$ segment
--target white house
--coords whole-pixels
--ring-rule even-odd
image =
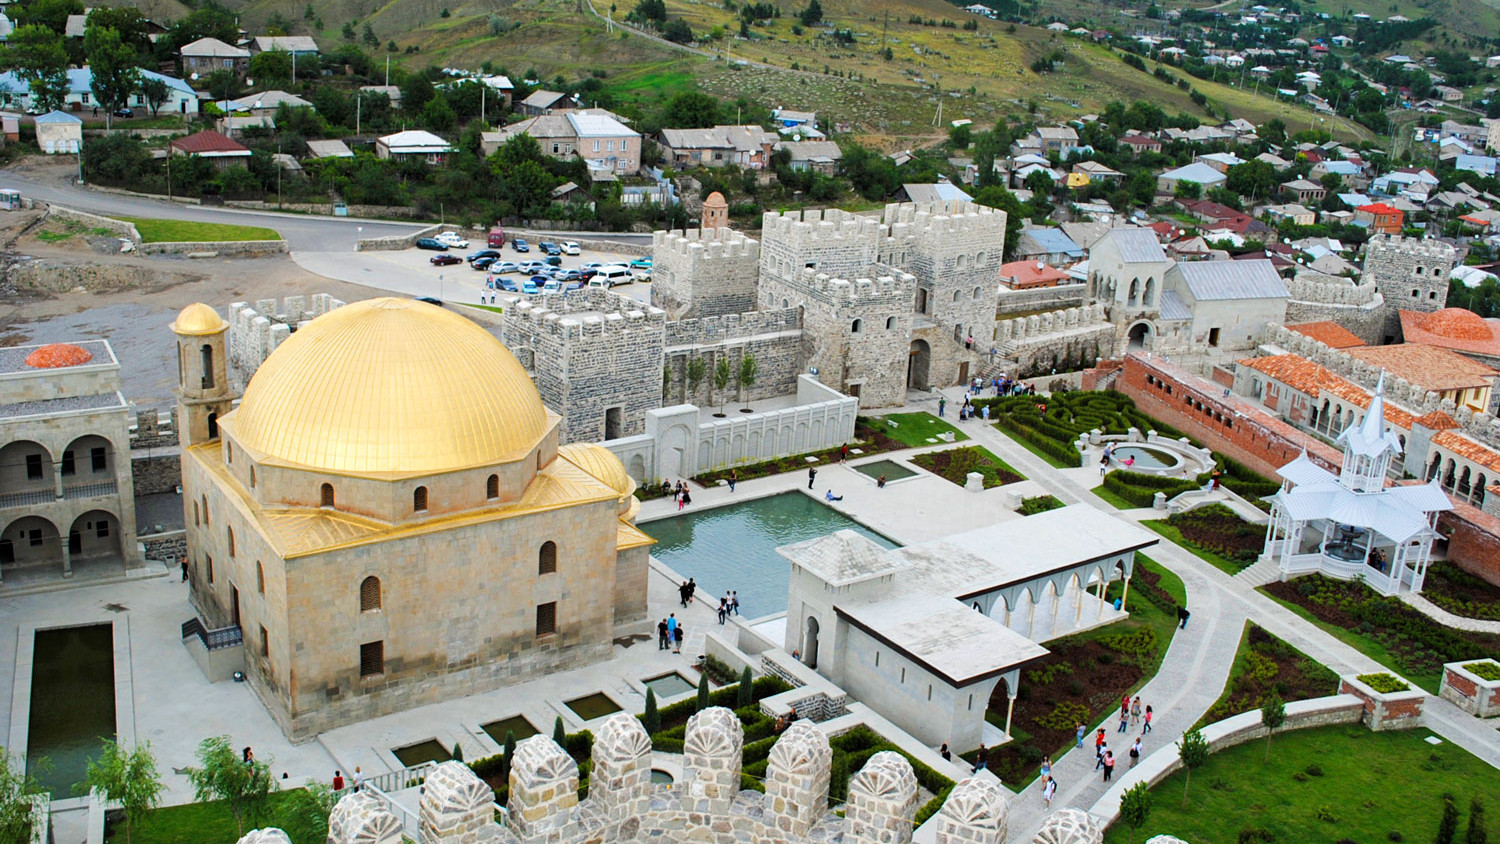
[[[54,110],[35,118],[38,145],[44,154],[75,154],[80,151],[82,144],[82,120],[70,114]]]
[[[442,164],[453,148],[442,138],[432,133],[422,130],[407,130],[377,139],[376,148],[377,157],[384,159],[422,158],[430,164]]]
[[[144,69],[137,69],[142,80],[162,80],[167,84],[168,98],[159,109],[164,113],[198,114],[198,98],[192,88],[182,80]],[[97,105],[92,92],[92,72],[88,67],[67,69],[68,86],[64,104],[72,110],[92,109]],[[32,95],[28,84],[13,71],[0,73],[0,102],[25,110],[32,107]],[[148,108],[145,95],[138,90],[129,97],[129,105],[134,108]]]

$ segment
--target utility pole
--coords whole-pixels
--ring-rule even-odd
[[[881,48],[882,52],[887,46],[887,38],[889,18],[889,11],[887,10],[884,15],[884,19],[882,29]]]
[[[384,86],[389,86],[389,74],[390,58],[388,54],[386,61],[385,78]]]
[[[362,92],[356,92],[356,136],[360,135],[360,122],[362,103]]]

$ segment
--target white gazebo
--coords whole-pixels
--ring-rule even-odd
[[[1453,507],[1437,483],[1385,487],[1391,457],[1402,452],[1400,440],[1384,423],[1383,374],[1367,413],[1358,424],[1347,427],[1335,440],[1344,450],[1341,470],[1338,477],[1313,463],[1305,453],[1278,470],[1284,485],[1275,495],[1262,559],[1274,559],[1284,577],[1315,572],[1342,579],[1360,579],[1384,595],[1420,591],[1428,568],[1437,514]]]

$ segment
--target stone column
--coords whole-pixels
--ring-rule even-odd
[[[425,778],[419,810],[419,828],[424,844],[472,844],[492,838],[499,833],[493,819],[494,792],[464,763],[450,760],[439,764]]]
[[[1096,819],[1086,811],[1075,808],[1064,808],[1055,811],[1045,819],[1040,829],[1033,840],[1033,844],[1102,844],[1104,835],[1102,829]]]
[[[827,739],[821,730],[804,721],[792,723],[773,747],[769,756],[764,803],[767,823],[788,839],[802,839],[827,810],[832,752]]]
[[[511,766],[507,824],[515,835],[524,840],[530,840],[567,823],[578,803],[579,774],[576,761],[547,735],[537,735],[524,740],[516,745],[516,757]]]
[[[597,807],[610,824],[631,824],[613,837],[620,841],[634,838],[642,815],[648,811],[650,807],[652,746],[650,738],[639,719],[627,713],[616,713],[605,722],[594,742],[592,756],[594,765],[590,782],[590,792],[593,805]]]
[[[401,844],[403,835],[401,822],[391,813],[384,803],[369,793],[356,792],[346,794],[335,806],[329,818],[328,844]]]
[[[893,751],[881,751],[871,756],[867,763],[849,782],[843,842],[847,844],[910,844],[913,836],[913,824],[917,803],[917,783],[910,763],[904,756]]]
[[[1001,784],[992,776],[977,776],[960,781],[954,788],[938,813],[936,844],[1003,844],[1007,835],[1006,802]]]
[[[240,839],[238,844],[291,844],[290,838],[284,831],[274,828],[252,830]]]
[[[731,710],[721,707],[710,707],[692,716],[686,726],[684,745],[684,787],[682,791],[683,809],[689,812],[717,815],[726,814],[740,789],[740,776],[742,764],[743,726]]]

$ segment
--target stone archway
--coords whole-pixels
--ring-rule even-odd
[[[918,339],[911,341],[907,371],[907,389],[926,391],[930,388],[929,372],[931,360],[931,351],[930,346],[925,340]]]
[[[1127,331],[1127,346],[1133,350],[1147,350],[1151,349],[1154,332],[1150,323],[1142,321],[1134,324]]]
[[[817,664],[819,641],[819,633],[820,627],[816,617],[809,615],[806,620],[806,628],[803,641],[802,662],[810,668],[817,669]]]

